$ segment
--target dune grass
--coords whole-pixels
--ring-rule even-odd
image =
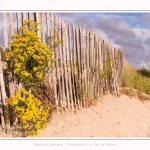
[[[132,96],[133,94],[133,90],[131,89],[136,89],[138,93],[139,98],[143,100],[147,98],[141,93],[144,93],[150,96],[150,71],[146,70],[147,69],[137,70],[133,68],[128,64],[126,63],[128,62],[124,62],[124,69],[123,73],[122,82],[123,87],[127,87],[129,88],[126,92],[126,94]]]

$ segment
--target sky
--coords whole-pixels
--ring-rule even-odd
[[[57,13],[58,15],[69,23],[78,26],[80,26],[87,29],[92,29],[99,37],[107,42],[112,46],[120,48],[124,50],[124,54],[125,58],[130,65],[137,69],[145,68],[149,70],[150,70],[150,13],[117,13],[119,12],[113,13],[92,12],[90,13]]]
[[[132,12],[134,13],[114,12],[113,13],[107,12],[75,12],[68,12],[64,13],[60,12],[57,12],[56,15],[59,15],[65,22],[76,26],[77,27],[81,26],[85,29],[90,29],[94,31],[99,37],[107,42],[111,45],[117,48],[120,48],[124,50],[124,55],[127,62],[132,66],[137,69],[145,68],[149,70],[150,70],[150,13],[145,13],[140,12],[138,13]],[[2,16],[0,13],[0,46],[3,46],[4,42],[3,37],[3,23]]]

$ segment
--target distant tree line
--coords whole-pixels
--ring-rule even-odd
[[[138,70],[138,72],[144,76],[148,77],[149,79],[150,77],[150,70],[147,70],[147,69],[143,67],[142,69]]]

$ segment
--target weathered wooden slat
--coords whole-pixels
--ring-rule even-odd
[[[95,84],[96,80],[96,64],[95,66],[96,58],[96,36],[93,31],[93,84],[92,82],[93,86],[93,98],[95,101],[96,97],[96,93],[97,95],[96,90],[96,82]]]
[[[106,61],[106,43],[103,39],[103,64],[104,76],[107,76],[105,75]],[[106,91],[106,77],[103,82],[103,90]],[[104,78],[104,77],[103,76],[103,78]]]
[[[50,24],[49,28],[50,26],[49,31],[49,36],[51,39],[54,32],[54,26],[52,25],[54,25],[53,21],[54,21],[53,13],[50,13],[50,21],[49,24]],[[51,73],[51,75],[49,75],[49,83],[53,83],[53,75],[52,75],[54,72],[52,68]],[[54,86],[56,85],[52,84],[51,87],[52,85],[54,92],[56,98],[56,88]],[[53,44],[50,40],[49,42],[49,47],[52,51],[53,49],[52,48],[52,44]],[[50,65],[53,65],[51,64],[50,63],[49,61],[49,64]]]
[[[90,76],[90,55],[89,40],[89,30],[86,30],[86,105],[87,103],[87,99],[89,98],[90,94],[90,80],[89,82]]]
[[[73,44],[73,51],[72,49],[73,53],[72,58],[73,62],[72,60],[72,65],[73,79],[73,83],[74,87],[73,85],[74,91],[73,89],[74,95],[74,107],[76,112],[77,108],[77,97],[75,83],[76,77],[75,77],[77,73],[77,69],[76,62],[77,64],[76,51],[76,41],[75,30],[74,26],[72,26],[72,30]]]
[[[81,108],[80,103],[80,86],[79,88],[80,82],[80,63],[81,65],[80,60],[80,56],[79,58],[80,53],[78,52],[80,52],[79,45],[79,32],[77,28],[75,30],[75,35],[76,49],[76,71],[75,78],[76,90],[77,104],[78,109],[80,109]]]
[[[82,104],[84,108],[85,106],[85,102],[86,96],[85,98],[86,94],[86,54],[85,50],[86,52],[85,45],[85,31],[83,28],[81,34],[81,38],[82,48],[81,46],[82,54],[82,79],[83,83],[82,81],[83,85],[82,84],[83,88],[83,101]]]
[[[117,87],[116,83],[117,77],[117,58],[116,53],[117,55],[117,49],[115,47],[114,52],[114,70],[115,74],[114,81],[114,92],[116,96],[117,94]]]
[[[5,49],[8,48],[8,35],[7,30],[6,17],[6,13],[3,13],[3,20],[4,34],[4,43]]]
[[[113,66],[112,64],[113,68],[112,67],[113,72],[113,89],[112,93],[115,95],[116,95],[115,86],[115,82],[114,84],[115,80],[116,69],[115,66],[115,48],[113,46],[112,51],[112,55],[113,57],[112,62]]]
[[[37,22],[36,16],[36,12],[33,12],[33,18],[34,22]]]
[[[50,13],[50,35],[51,37],[54,33],[54,22],[53,24],[54,20],[54,16],[53,13]]]
[[[3,108],[4,106],[2,105],[5,105],[6,95],[5,87],[4,82],[3,72],[2,65],[1,56],[1,52],[0,54],[0,115],[2,127],[5,127],[4,115]]]
[[[89,34],[89,66],[91,69],[92,65],[92,54],[93,56],[92,49],[92,31],[90,29]]]
[[[120,56],[120,49],[118,49],[118,70],[119,68],[118,73],[118,88],[120,83],[120,79],[121,71],[120,73],[121,69]]]
[[[99,49],[100,54],[99,52],[100,62],[100,99],[102,97],[103,93],[103,86],[102,82],[101,77],[103,73],[103,46],[102,48],[103,44],[103,40],[100,39],[99,43],[99,47],[100,51]]]
[[[13,81],[12,72],[11,70],[7,69],[9,84],[10,97],[14,95],[15,90]],[[13,19],[13,14],[11,13],[9,13],[10,29],[10,33],[11,37],[13,36],[14,32]],[[12,39],[11,40],[12,42]]]
[[[94,48],[93,50],[94,44],[94,38],[93,31],[90,31],[90,100],[92,100],[94,95],[93,92],[94,94],[94,86],[93,79],[94,75],[93,77],[94,70],[93,61],[93,55],[94,51],[93,53]]]
[[[40,36],[41,36],[41,30],[40,17],[40,13],[37,12],[35,15],[36,17],[36,19],[35,19],[38,24],[37,28],[40,30],[37,31],[37,35]]]
[[[120,59],[121,67],[121,81],[122,79],[123,71],[124,65],[123,61],[124,63],[124,52],[121,48],[121,61]],[[119,83],[121,83],[120,86],[121,87],[122,86],[122,82]]]
[[[56,71],[56,66],[55,68],[56,64],[56,60],[54,64],[51,64],[55,67],[52,69],[52,73],[50,77],[51,77],[51,82],[53,87],[55,98],[55,104],[58,105],[58,99],[57,90],[57,86]],[[52,12],[50,15],[51,19],[50,17],[51,21],[52,22],[50,22],[53,27],[52,29],[51,27],[51,31],[50,36],[52,36],[55,32],[54,19],[54,15]],[[55,43],[54,40],[55,42],[55,38],[53,38],[54,41],[50,44],[52,44],[50,47],[51,50],[54,51],[54,57],[53,55],[54,59],[56,57],[55,53],[55,49],[51,47],[52,45],[53,47]]]
[[[58,48],[57,46],[56,49],[54,50],[56,61],[55,62],[55,66],[56,80],[55,78],[56,82],[55,84],[58,85],[54,87],[56,88],[56,90],[57,94],[56,92],[57,96],[57,99],[55,101],[57,107],[58,105],[58,99],[60,99],[59,96],[59,91],[61,90],[60,79],[59,71],[60,69],[58,59],[59,59],[58,56],[58,51],[59,53]],[[54,33],[58,33],[57,25],[58,21],[58,17],[57,19],[56,14],[54,14]],[[54,40],[54,44],[57,38],[58,40],[57,36]],[[58,88],[56,87],[58,86]]]
[[[33,20],[32,17],[33,17],[33,13],[29,12],[28,15],[28,20]]]
[[[81,84],[80,76],[81,72],[81,65],[80,52],[80,45],[79,44],[80,40],[79,42],[80,37],[79,33],[79,29],[76,28],[75,32],[76,30],[76,49],[77,59],[78,67],[77,65],[78,71],[77,73],[78,79],[79,84]]]
[[[87,62],[86,64],[88,68],[89,68],[89,55],[90,57],[89,48],[89,30],[86,30],[86,54],[87,58],[86,56]]]
[[[107,52],[107,42],[105,40],[105,68],[107,64],[107,55],[108,57]],[[105,94],[108,90],[107,81],[107,77],[106,75],[105,84]],[[107,73],[107,72],[106,71],[106,73]]]
[[[16,13],[17,26],[17,34],[19,34],[19,29],[21,26],[21,22],[20,13]]]
[[[100,98],[101,98],[103,91],[102,90],[103,88],[101,82],[101,77],[103,70],[103,66],[102,53],[103,55],[102,48],[102,41],[99,37],[99,80],[100,78],[99,82],[99,86],[100,90],[99,88]]]
[[[114,48],[114,74],[115,72],[114,77],[114,94],[117,95],[116,84],[116,76],[117,72],[116,59],[116,48]]]
[[[4,113],[3,113],[3,102],[2,102],[2,93],[1,93],[1,88],[0,88],[0,120],[1,120],[1,126],[4,128],[5,127],[5,121],[4,121]],[[1,63],[1,62],[0,62]],[[1,64],[0,65],[1,65]]]
[[[96,50],[96,36],[93,32],[93,71],[95,68],[95,58],[96,52],[95,54]]]
[[[41,33],[42,41],[45,45],[45,30],[44,17],[44,13],[42,13],[40,14],[40,18],[41,22],[40,20],[41,24]]]
[[[49,27],[50,23],[49,25],[50,20],[47,12],[46,15],[46,24],[47,34],[47,38],[51,35],[50,34],[50,25]],[[50,47],[48,43],[48,39],[47,39],[46,40],[47,44],[50,49]]]
[[[21,12],[22,18],[22,27],[24,24],[24,22],[26,19],[24,11],[22,14]]]
[[[118,47],[116,52],[117,62],[116,60],[117,68],[117,72],[116,83],[117,91],[117,95],[119,95],[118,81],[119,77],[118,79],[119,75],[119,50]]]
[[[107,83],[107,92],[111,91],[110,90],[110,85],[109,87],[110,82],[109,84],[110,80],[109,78],[110,76],[110,70],[108,73],[107,80],[106,85]],[[108,43],[106,43],[107,51],[107,59],[109,56],[109,49],[110,47]]]
[[[100,98],[100,68],[101,56],[100,58],[101,50],[100,39],[98,36],[97,43],[97,67],[96,65],[97,71],[97,95],[99,101]]]
[[[71,98],[72,97],[71,101],[71,105],[72,111],[75,111],[75,88],[74,73],[74,38],[73,27],[71,28],[69,24],[68,26],[68,38],[69,46],[69,50],[70,58],[69,56],[70,62],[70,70],[71,80],[70,78],[71,84],[72,94]]]
[[[111,78],[110,83],[111,81],[110,85],[111,83],[110,90],[111,95],[113,91],[113,75],[114,77],[113,72],[113,64],[112,66],[113,60],[113,48],[114,47],[110,46],[110,50],[111,62]]]
[[[108,72],[107,83],[107,90],[109,93],[110,89],[110,85],[109,87],[110,82],[109,84],[110,80],[109,78],[110,76],[110,71]],[[110,54],[109,50],[110,52],[110,46],[107,42],[107,56],[108,58]]]
[[[91,29],[90,31],[90,101],[94,100],[93,99],[93,88],[94,90],[93,84],[94,86],[93,81],[93,43],[94,39],[93,38],[93,33]]]
[[[95,36],[95,99],[98,100],[98,60],[99,62],[98,57],[98,38],[96,34]]]
[[[96,70],[95,63],[96,57],[95,59],[96,55],[96,36],[97,35],[93,34],[93,39],[94,37],[93,42],[93,84],[92,82],[93,86],[93,98],[95,101],[96,97],[96,82],[95,84],[96,80]]]
[[[84,58],[83,53],[83,36],[82,29],[80,26],[79,31],[79,58],[80,62],[79,71],[80,69],[79,74],[79,84],[81,96],[80,97],[80,106],[83,107],[84,103],[84,83],[83,78],[84,80],[83,67]]]
[[[120,80],[122,77],[122,67],[123,69],[122,62],[122,49],[120,49]]]
[[[116,52],[117,62],[116,60],[117,66],[117,70],[116,81],[117,95],[118,97],[119,95],[119,82],[118,84],[119,76],[119,50],[118,48]]]
[[[107,84],[107,92],[109,92],[109,73],[108,71]],[[107,51],[107,59],[109,56],[109,45],[110,44],[106,43]]]
[[[69,84],[69,91],[70,95],[69,93],[70,99],[70,104],[72,111],[74,111],[74,107],[73,104],[74,106],[73,101],[73,87],[71,86],[74,86],[72,80],[72,72],[71,67],[72,63],[71,65],[72,60],[72,56],[71,45],[71,36],[70,31],[71,33],[70,29],[70,25],[68,25],[68,29],[67,27],[68,31],[68,34],[66,31],[68,39],[67,40],[67,44],[66,42],[67,46],[67,58],[68,70]]]
[[[2,63],[0,63],[0,82],[1,80],[0,85],[1,89],[2,101],[3,105],[6,105],[6,99],[7,99],[5,87],[4,80],[3,72]]]
[[[109,51],[111,62],[110,61],[111,71],[110,73],[112,74],[110,74],[109,85],[109,91],[112,95],[113,84],[112,80],[113,82],[113,71],[112,67],[113,69],[112,64],[112,46],[109,46]]]
[[[63,40],[62,37],[62,31],[63,33],[62,29],[63,31],[62,26],[62,22],[59,16],[58,26],[59,24],[59,39],[61,39],[61,44],[59,45],[60,57],[60,76],[61,80],[60,78],[61,86],[61,91],[58,92],[60,92],[59,96],[60,94],[60,105],[62,108],[66,106],[66,102],[65,87],[64,73],[64,69],[63,56],[62,41]]]
[[[121,74],[121,68],[120,55],[121,51],[122,50],[118,49],[118,88],[120,84]]]
[[[2,101],[3,113],[2,115],[4,115],[5,127],[7,133],[8,130],[10,125],[9,110],[7,104],[6,106],[6,101],[7,97],[6,93],[4,80],[3,71],[1,59],[1,53],[0,56],[0,87],[1,93],[0,91],[1,95],[0,95],[2,99],[1,103]]]
[[[98,81],[99,83],[98,74],[98,67],[99,57],[99,53],[98,48],[99,50],[99,44],[98,46],[99,42],[97,34],[96,36],[96,46],[95,59],[95,67],[96,77],[94,78],[96,78],[95,82],[96,86],[96,99],[99,100],[99,94]]]
[[[12,37],[14,33],[14,27],[13,18],[13,14],[11,13],[9,13],[9,17],[10,27],[10,36]]]
[[[100,80],[101,66],[101,40],[98,36],[98,50],[97,48],[98,54],[98,58],[97,56],[98,60],[97,65],[98,70],[97,74],[99,75],[97,75],[98,81],[98,99],[102,98],[101,97],[101,91]]]
[[[104,92],[104,78],[103,80],[104,68],[105,68],[104,65],[104,40],[102,40],[101,43],[101,56],[102,60],[101,67],[101,86],[102,90],[101,91],[103,96]]]
[[[63,33],[62,31],[63,35],[62,33],[63,41],[63,53],[64,67],[65,80],[65,84],[66,96],[67,108],[71,107],[70,106],[69,98],[69,94],[68,79],[68,68],[67,64],[68,66],[67,61],[67,45],[66,47],[67,41],[66,32],[67,28],[66,30],[66,25],[64,21],[62,21],[62,29]]]

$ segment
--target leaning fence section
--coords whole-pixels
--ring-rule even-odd
[[[54,56],[56,60],[54,66],[55,66],[48,78],[54,92],[55,98],[55,105],[60,108],[75,110],[79,109],[82,107],[87,107],[92,101],[100,99],[104,93],[109,92],[115,95],[119,95],[119,89],[123,66],[123,50],[118,48],[113,47],[103,40],[91,30],[85,29],[81,27],[75,27],[74,25],[70,25],[63,21],[60,17],[53,13],[35,13],[29,12],[31,13],[2,13],[1,16],[3,19],[4,45],[5,51],[9,46],[10,41],[11,43],[11,37],[14,33],[18,33],[18,29],[23,25],[24,20],[33,20],[39,23],[39,29],[38,33],[41,37],[41,41],[47,45],[47,38],[57,32],[59,35],[57,38],[63,42],[54,50]],[[7,113],[9,111],[5,104],[7,97],[11,97],[18,89],[22,85],[18,85],[11,71],[4,67],[4,62],[0,61],[0,109],[1,123],[6,123]]]

